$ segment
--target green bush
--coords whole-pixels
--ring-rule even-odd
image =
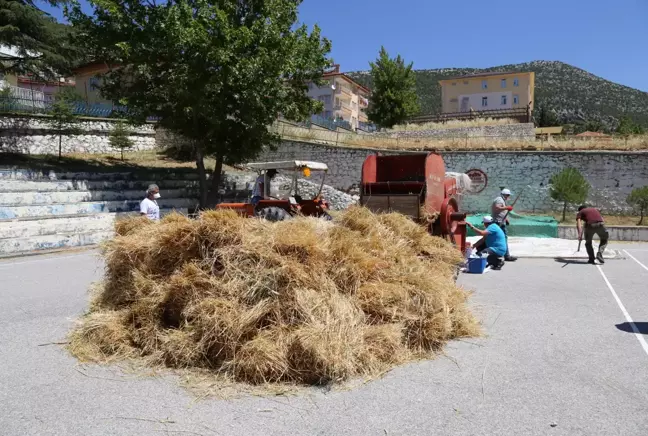
[[[563,203],[563,208],[562,221],[566,220],[566,211],[569,204],[581,204],[585,202],[589,193],[590,185],[581,173],[576,168],[565,168],[560,172],[553,175],[550,180],[550,186],[549,193],[552,199]]]

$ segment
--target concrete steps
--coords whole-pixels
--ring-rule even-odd
[[[0,169],[0,257],[28,254],[95,245],[113,237],[114,222],[120,216],[138,214],[140,201],[144,198],[146,188],[153,183],[160,186],[162,197],[158,202],[163,216],[174,211],[185,214],[198,205],[198,183],[196,174],[170,171],[163,171],[128,173],[85,173],[59,172],[10,168]]]
[[[33,192],[18,192],[0,193],[0,207],[15,206],[26,206],[56,204],[64,204],[102,201],[106,202],[119,201],[141,201],[144,195],[145,190],[95,190],[91,191],[87,190],[80,190],[76,191]],[[164,196],[174,199],[179,198],[187,198],[196,194],[187,189],[171,189],[164,191]]]

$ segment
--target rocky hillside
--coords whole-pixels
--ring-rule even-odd
[[[483,69],[467,68],[453,68],[429,70],[416,70],[418,92],[422,109],[421,114],[431,114],[438,113],[441,107],[440,88],[437,80],[463,75],[484,72],[523,71],[532,71],[536,73],[535,108],[545,107],[554,111],[563,123],[577,123],[589,120],[601,121],[608,128],[614,127],[623,113],[627,113],[638,123],[648,126],[648,93],[603,79],[576,67],[558,61],[534,61],[529,63],[506,65]],[[371,87],[371,77],[367,71],[348,73],[365,86]]]

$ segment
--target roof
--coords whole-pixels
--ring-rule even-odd
[[[444,79],[439,80],[440,82],[445,81],[464,79],[473,78],[493,76],[509,75],[514,74],[532,74],[533,72],[506,71],[502,72],[498,72],[492,71],[494,72],[486,72],[478,73],[467,75],[451,77]]]
[[[304,161],[294,160],[292,161],[262,162],[260,163],[250,163],[246,165],[252,169],[262,170],[277,169],[299,169],[308,168],[312,170],[319,171],[328,171],[328,166],[324,163],[309,161]]]
[[[367,93],[371,93],[371,90],[360,84],[354,80],[350,77],[343,73],[335,72],[327,72],[329,73],[324,73],[322,77],[325,78],[336,77],[340,77],[357,86],[363,90]]]

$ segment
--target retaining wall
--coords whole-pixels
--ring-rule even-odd
[[[487,186],[480,194],[464,195],[462,208],[469,212],[486,212],[502,186],[512,189],[515,195],[525,188],[523,195],[516,205],[516,211],[538,213],[561,210],[562,206],[549,198],[548,187],[550,177],[564,168],[575,167],[588,179],[592,187],[588,201],[591,205],[601,208],[604,213],[632,213],[631,209],[624,200],[634,187],[648,185],[648,152],[557,152],[533,151],[500,152],[477,151],[472,152],[442,152],[447,171],[465,172],[471,169],[480,169],[488,176]],[[267,161],[295,159],[320,161],[328,164],[330,168],[326,183],[347,192],[357,190],[360,180],[362,163],[367,156],[378,151],[384,155],[415,152],[347,148],[288,141],[281,144],[276,151],[267,151],[257,158],[258,161]]]
[[[648,227],[626,226],[605,226],[609,233],[609,237],[611,241],[633,241],[637,242],[644,241],[648,241]],[[578,240],[578,234],[575,225],[570,226],[558,226],[558,237],[563,239]],[[595,242],[596,247],[599,242]],[[584,250],[584,244],[582,249]]]
[[[486,138],[518,140],[535,140],[535,128],[533,123],[520,123],[514,124],[488,126],[482,126],[455,128],[418,130],[389,132],[380,132],[372,133],[372,135],[394,138],[434,138],[438,139],[455,138]]]
[[[48,117],[0,117],[0,152],[7,152],[31,154],[58,154],[59,142],[59,134],[48,122]],[[80,130],[79,134],[65,134],[61,136],[61,147],[63,153],[108,153],[117,151],[109,144],[109,133],[114,127],[115,121],[107,119],[99,119],[95,120],[83,119],[75,126]],[[133,151],[154,149],[156,145],[156,133],[153,123],[139,126],[128,126],[131,133],[130,138],[133,142]]]

